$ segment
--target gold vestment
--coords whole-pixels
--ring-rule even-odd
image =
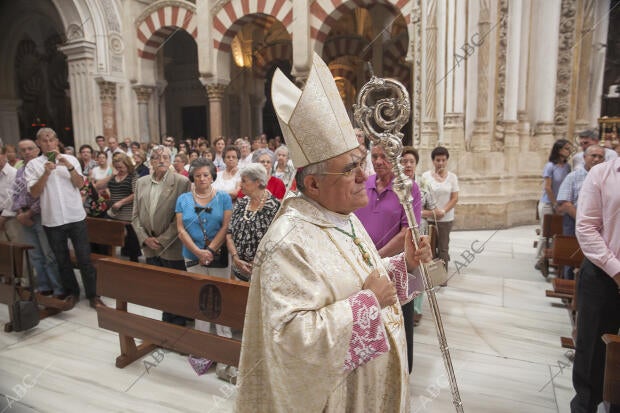
[[[279,212],[258,248],[249,294],[243,334],[236,406],[236,412],[406,412],[408,380],[406,344],[402,314],[398,303],[380,311],[391,350],[347,373],[344,367],[352,333],[353,317],[348,298],[361,290],[365,279],[372,270],[364,261],[360,251],[351,238],[335,229],[334,216],[345,221],[350,218],[357,236],[361,238],[374,266],[385,277],[387,259],[381,260],[361,222],[352,214],[344,216],[330,212],[301,195],[285,198]]]

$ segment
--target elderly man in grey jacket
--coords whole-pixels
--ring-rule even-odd
[[[139,179],[136,183],[132,224],[146,258],[147,264],[176,269],[186,270],[182,252],[182,245],[178,237],[175,216],[175,207],[178,196],[190,190],[190,183],[188,179],[180,174],[176,174],[170,167],[171,163],[171,153],[169,149],[162,146],[154,147],[151,157],[152,173]],[[184,326],[187,318],[164,312],[161,320]]]

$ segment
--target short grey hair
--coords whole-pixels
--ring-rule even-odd
[[[313,175],[320,175],[327,171],[328,159],[320,162],[308,165],[302,168],[298,169],[295,178],[297,187],[300,192],[304,193],[306,189],[304,185],[304,180],[306,176]]]
[[[277,158],[278,153],[281,152],[285,151],[287,156],[287,160],[289,158],[289,154],[290,152],[287,146],[286,145],[282,145],[277,148],[276,149],[274,153]]]
[[[265,167],[259,163],[251,163],[245,167],[241,169],[240,174],[241,178],[246,178],[254,182],[258,181],[261,188],[262,189],[266,187],[269,179],[267,175]]]
[[[273,152],[271,150],[267,149],[257,149],[253,154],[252,158],[252,162],[254,163],[258,162],[260,157],[264,155],[269,155],[271,159],[271,161],[272,165],[275,161],[275,156]]]
[[[590,145],[584,152],[585,155],[589,155],[593,150],[598,150],[596,149],[603,151],[604,155],[605,153],[605,148],[597,144],[592,144],[594,145]]]
[[[586,129],[586,130],[579,132],[578,136],[581,138],[590,138],[595,140],[599,140],[599,136],[598,131],[597,131],[594,129]]]

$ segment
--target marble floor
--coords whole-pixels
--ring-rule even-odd
[[[452,260],[449,287],[441,289],[437,295],[465,412],[488,413],[527,413],[569,412],[569,402],[573,395],[570,363],[559,343],[559,336],[570,336],[571,330],[567,309],[551,305],[553,300],[545,298],[544,291],[550,286],[534,268],[534,225],[503,230],[453,232],[451,246]],[[123,369],[116,368],[113,363],[120,350],[116,334],[97,328],[96,314],[83,299],[73,310],[44,320],[35,329],[22,333],[0,333],[0,412],[232,412],[236,390],[233,386],[217,379],[213,370],[203,376],[197,376],[183,356],[173,353],[151,355]],[[453,412],[452,400],[429,308],[425,301],[423,321],[415,330],[414,371],[411,377],[411,413]],[[135,308],[130,311],[157,318],[160,313],[146,308]],[[9,320],[7,307],[0,304],[0,324]],[[113,301],[103,298],[108,305]]]

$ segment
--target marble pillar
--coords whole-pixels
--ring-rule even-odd
[[[517,115],[518,125],[519,145],[521,153],[530,151],[531,140],[530,131],[530,124],[528,120],[527,112],[523,110],[523,111],[519,110]]]
[[[519,76],[518,87],[518,104],[517,119],[519,123],[518,129],[521,152],[529,151],[530,143],[530,125],[527,110],[527,91],[529,78],[528,74],[530,34],[530,14],[531,0],[523,0],[520,2],[522,9],[520,32]]]
[[[489,152],[491,148],[491,134],[489,120],[489,69],[490,41],[485,41],[479,46],[478,53],[477,103],[476,118],[474,122],[474,129],[471,144],[472,152]],[[478,28],[478,33],[489,33],[490,27],[490,6],[488,0],[481,0],[480,5]]]
[[[446,97],[443,129],[442,145],[450,149],[451,153],[457,154],[460,150],[464,149],[465,137],[464,113],[465,107],[465,79],[466,67],[465,63],[467,56],[462,47],[466,42],[466,2],[458,1],[449,1],[448,6],[448,18],[454,28],[448,31],[448,39],[454,39],[447,42],[448,52],[446,56],[446,76],[444,80]]]
[[[223,120],[222,103],[227,85],[217,83],[215,84],[207,84],[206,87],[209,103],[209,118],[210,122],[209,137],[211,141],[222,135],[223,127]]]
[[[95,44],[85,40],[78,40],[57,48],[67,56],[68,70],[69,74],[68,79],[70,87],[72,122],[74,131],[74,146],[77,148],[83,144],[92,144],[93,138],[101,133],[100,103],[97,101],[95,91],[95,82],[92,75],[95,71],[94,56],[95,58]]]
[[[436,108],[436,95],[437,81],[436,70],[437,66],[436,62],[437,56],[437,0],[431,0],[425,3],[426,7],[425,14],[426,25],[425,34],[426,35],[424,52],[425,66],[425,81],[423,111],[423,118],[420,144],[420,148],[425,149],[430,149],[435,147],[437,143],[438,131]]]
[[[521,47],[520,43],[521,36],[522,5],[521,0],[509,0],[508,7],[510,15],[505,17],[508,22],[506,37],[505,78],[504,99],[503,115],[504,141],[504,150],[506,161],[506,172],[514,176],[517,173],[520,143],[518,116],[519,86],[519,79],[520,71],[519,62]]]
[[[558,71],[563,68],[558,68],[559,40],[558,35],[560,28],[560,0],[545,0],[532,3],[532,31],[530,43],[532,62],[530,66],[530,76],[532,81],[529,87],[529,94],[528,111],[535,116],[535,141],[533,147],[544,152],[550,149],[554,141],[554,115],[556,104],[556,83],[559,75]]]
[[[116,82],[108,81],[102,78],[96,78],[99,88],[99,92],[101,107],[103,129],[102,133],[105,138],[114,137],[118,138],[116,114]]]
[[[251,138],[263,132],[263,109],[266,99],[264,95],[257,96],[255,95],[250,95],[250,100],[252,119],[252,129],[248,136]]]
[[[139,119],[139,128],[140,140],[144,142],[158,142],[158,137],[151,135],[151,125],[149,113],[149,103],[155,87],[148,85],[135,85],[133,88],[137,98]]]

